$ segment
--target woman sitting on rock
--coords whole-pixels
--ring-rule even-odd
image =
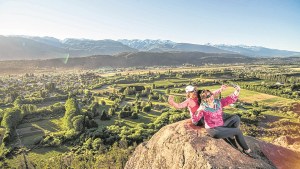
[[[200,95],[199,90],[195,90],[197,89],[193,86],[189,85],[185,88],[186,93],[186,97],[187,99],[181,103],[178,103],[174,102],[174,96],[170,95],[168,100],[169,104],[178,109],[188,107],[191,117],[192,123],[195,125],[199,126],[204,124],[204,119],[202,118],[197,119],[196,115],[195,111],[196,112],[199,107],[199,105]],[[212,95],[216,95],[220,93],[227,87],[226,85],[222,85],[221,88],[213,92],[212,91]]]
[[[233,146],[237,148],[235,141],[235,138],[238,143],[243,149],[243,152],[249,155],[251,150],[245,141],[243,134],[239,128],[240,124],[240,117],[237,115],[232,116],[224,120],[223,119],[223,110],[222,108],[237,101],[240,91],[240,87],[235,85],[235,90],[233,94],[222,99],[215,99],[212,92],[208,90],[203,90],[200,96],[202,101],[199,107],[195,116],[196,121],[204,117],[205,127],[208,133],[211,137],[219,139],[220,138],[224,138],[228,139]]]

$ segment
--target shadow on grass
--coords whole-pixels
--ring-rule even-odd
[[[136,121],[133,121],[133,119],[123,119],[123,120],[125,123],[124,127],[125,126],[130,127],[135,127],[138,123],[139,125],[139,122],[137,118]]]
[[[14,136],[15,134],[14,140],[10,142],[10,145],[13,147],[23,147],[23,146],[30,149],[31,148],[35,146],[34,142],[36,138],[40,138],[45,135],[45,132],[42,130],[31,125],[28,124],[24,126],[26,127],[19,127],[13,132],[15,132]]]
[[[98,128],[102,128],[110,125],[114,125],[116,120],[119,118],[115,116],[113,117],[109,120],[100,120],[99,118],[95,119],[96,123],[98,124]]]
[[[37,149],[33,149],[31,152],[39,154],[45,154],[53,152],[63,153],[69,151],[69,148],[65,146],[62,146],[58,147],[45,147]]]
[[[157,116],[147,113],[143,112],[142,112],[138,114],[138,119],[135,120],[135,121],[147,124],[153,122]]]
[[[161,115],[162,113],[161,112],[156,110],[154,110],[150,111],[149,113],[146,113],[150,116],[151,115],[153,117],[157,117]]]
[[[60,130],[60,126],[58,126],[58,125],[54,123],[49,120],[44,120],[40,121],[32,123],[35,127],[36,126],[41,129],[45,131],[55,132]]]

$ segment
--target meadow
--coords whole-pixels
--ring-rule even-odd
[[[17,102],[17,98],[2,98],[8,101],[2,103],[1,112],[2,128],[0,128],[1,140],[7,131],[12,131],[10,141],[2,141],[2,155],[1,166],[11,168],[21,168],[25,166],[38,167],[44,165],[48,166],[56,157],[65,158],[73,157],[74,163],[65,164],[63,160],[57,160],[65,166],[74,165],[75,161],[81,165],[80,158],[89,150],[95,157],[90,160],[96,163],[95,158],[111,163],[116,158],[111,151],[122,151],[130,154],[136,145],[148,139],[163,126],[176,121],[189,118],[189,114],[186,109],[182,110],[176,110],[169,106],[167,99],[169,95],[174,95],[181,101],[185,96],[184,87],[190,84],[202,89],[218,90],[222,84],[228,84],[228,88],[219,97],[225,97],[231,94],[234,90],[230,83],[241,84],[245,82],[250,86],[248,89],[242,88],[238,103],[225,108],[224,113],[229,114],[239,114],[242,118],[242,128],[244,133],[266,141],[271,142],[278,137],[287,134],[294,136],[299,136],[299,113],[292,108],[300,104],[299,100],[294,93],[299,94],[299,88],[289,89],[294,83],[286,82],[281,86],[275,86],[277,90],[283,91],[283,97],[262,92],[255,90],[268,83],[272,90],[277,80],[262,78],[258,75],[247,77],[240,73],[247,74],[245,66],[225,67],[204,67],[194,68],[184,67],[162,70],[155,68],[149,68],[145,70],[130,70],[112,73],[113,72],[93,71],[72,73],[76,78],[69,76],[70,80],[66,84],[62,83],[68,75],[55,75],[55,84],[45,85],[43,89],[30,91],[40,98],[33,98],[25,103],[22,98]],[[15,126],[7,125],[8,121],[5,113],[9,111],[6,107],[19,107],[23,116]],[[79,111],[72,117],[78,120],[68,121],[68,114],[72,113],[70,106]],[[282,133],[282,120],[289,121],[291,130],[287,129]],[[121,156],[117,166],[122,166],[128,157]],[[33,76],[25,75],[23,79],[29,78],[32,84],[33,77],[37,78],[41,75],[37,74]],[[277,73],[278,69],[271,66],[263,67]],[[300,70],[296,68],[286,69],[294,72]],[[293,93],[293,97],[289,96],[286,91]],[[113,149],[116,142],[119,150]],[[8,79],[3,75],[2,82]],[[76,80],[80,76],[80,85]],[[76,101],[71,105],[71,98]],[[142,86],[142,90],[137,90]],[[17,94],[22,95],[22,91]]]

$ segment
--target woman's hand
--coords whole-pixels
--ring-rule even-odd
[[[227,85],[222,85],[220,89],[222,90],[220,91],[224,91],[227,87]]]
[[[239,87],[241,86],[236,85],[234,86],[235,90],[234,94],[237,96],[238,96],[241,88]]]
[[[174,100],[174,96],[172,95],[171,94],[168,98],[168,102],[171,103],[169,102]]]

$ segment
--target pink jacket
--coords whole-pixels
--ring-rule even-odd
[[[222,115],[223,115],[223,107],[224,107],[237,101],[238,98],[239,97],[234,94],[231,95],[226,97],[220,100],[216,99],[215,100],[215,107],[214,109],[210,108],[210,110],[209,109],[207,106],[204,106],[204,110],[202,110],[196,115],[195,116],[193,120],[195,121],[199,121],[204,115],[205,127],[206,128],[212,128],[220,126],[223,126],[224,123]],[[214,112],[209,111],[213,110]]]
[[[194,123],[200,121],[195,119],[197,119],[197,118],[195,113],[198,108],[199,108],[198,99],[199,98],[193,98],[195,99],[189,98],[187,98],[184,102],[180,103],[173,102],[175,101],[172,99],[169,100],[169,104],[178,109],[179,109],[183,108],[188,107],[193,124]],[[215,95],[221,93],[221,89],[218,89],[218,90],[211,92]]]

